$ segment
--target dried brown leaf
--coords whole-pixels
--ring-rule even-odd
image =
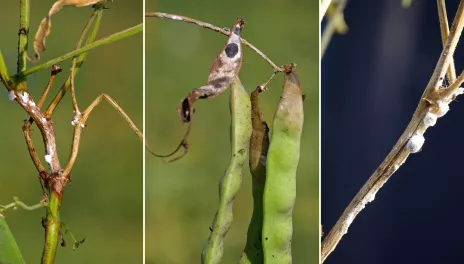
[[[27,58],[31,61],[35,62],[40,59],[40,54],[46,50],[45,43],[46,37],[50,34],[51,30],[51,16],[59,11],[66,6],[73,6],[80,7],[92,5],[100,2],[104,2],[106,0],[60,0],[55,2],[49,11],[48,15],[42,20],[40,24],[37,32],[34,38],[34,43],[35,59]]]

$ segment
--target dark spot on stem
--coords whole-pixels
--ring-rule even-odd
[[[238,35],[240,35],[241,29],[239,26],[236,26],[234,29],[234,33]]]
[[[225,54],[226,52],[227,57],[232,58],[237,54],[239,49],[238,50],[238,45],[234,43],[231,43],[227,45],[225,49]]]

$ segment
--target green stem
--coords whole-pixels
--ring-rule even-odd
[[[5,61],[2,53],[0,49],[0,78],[1,80],[9,91],[12,90],[14,90],[15,86],[14,82],[13,81],[8,72],[7,65],[6,67]]]
[[[52,65],[57,64],[65,60],[98,47],[105,45],[141,32],[143,31],[143,23],[130,28],[111,35],[107,37],[94,42],[85,46],[51,60],[44,63],[36,66],[24,71],[20,72],[13,77],[17,79],[22,78],[36,72],[52,66]]]
[[[227,169],[220,180],[219,189],[219,198],[220,202],[218,210],[214,218],[212,226],[212,231],[203,249],[201,257],[201,263],[206,264],[215,264],[220,263],[223,253],[223,249],[224,239],[232,223],[233,217],[233,201],[240,188],[242,180],[242,174],[243,166],[247,159],[248,147],[251,134],[251,109],[249,96],[245,90],[237,77],[231,85],[230,108],[232,118],[231,131],[231,137],[232,155]]]
[[[27,64],[27,52],[28,44],[29,22],[29,17],[30,5],[29,0],[20,0],[20,25],[19,34],[18,55],[17,68],[17,72],[20,72],[26,70]]]
[[[19,207],[23,209],[28,211],[32,211],[43,207],[47,205],[48,204],[40,204],[40,203],[35,205],[29,206],[22,202],[16,197],[15,197],[13,202],[7,205],[0,205],[0,212],[3,212],[11,208],[14,208]]]
[[[55,191],[51,191],[51,194],[48,208],[47,209],[47,214],[46,219],[43,224],[45,228],[45,243],[42,258],[42,264],[52,264],[54,263],[60,235],[61,224],[59,216],[59,209],[61,205],[61,195]]]

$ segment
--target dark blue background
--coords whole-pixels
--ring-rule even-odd
[[[321,215],[324,233],[328,233],[351,200],[389,152],[406,127],[431,76],[442,49],[436,1],[414,1],[408,9],[401,8],[401,1],[384,0],[380,1],[358,0],[348,2],[345,12],[345,18],[350,30],[346,36],[334,36],[322,61],[321,91],[322,125]],[[327,259],[326,264],[343,263],[464,263],[464,232],[462,228],[464,203],[463,189],[464,183],[463,165],[464,105],[464,97],[450,104],[451,110],[426,132],[423,150],[411,156],[378,193],[373,203],[369,204],[357,217],[335,250]],[[459,43],[455,57],[457,73],[462,72],[464,47]],[[447,1],[448,15],[451,25],[459,0]]]

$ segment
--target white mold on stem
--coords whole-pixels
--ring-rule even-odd
[[[50,155],[45,155],[45,160],[51,167],[52,160],[52,156]]]
[[[422,147],[425,141],[425,139],[423,135],[421,134],[414,134],[409,140],[407,144],[406,145],[407,150],[411,153],[415,153],[419,151]]]
[[[14,101],[17,97],[14,91],[15,90],[11,90],[7,93],[9,94],[8,97],[10,101]]]
[[[423,120],[425,126],[427,127],[434,126],[436,123],[437,117],[438,116],[433,113],[429,112],[425,115],[425,116]]]
[[[352,213],[350,213],[345,220],[342,227],[341,232],[343,234],[347,234],[349,226],[351,225],[354,219],[354,214]]]
[[[440,100],[437,101],[438,108],[438,112],[436,114],[437,117],[441,117],[445,115],[449,110],[449,105],[447,103]]]
[[[26,104],[29,102],[29,94],[26,92],[21,93],[20,91],[20,96],[22,101]]]

